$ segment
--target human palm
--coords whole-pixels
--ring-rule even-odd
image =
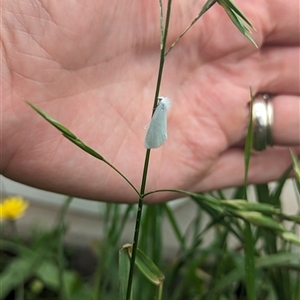
[[[120,202],[135,202],[137,198],[126,182],[105,164],[88,155],[65,139],[21,100],[27,99],[64,125],[121,171],[136,187],[140,186],[146,149],[143,145],[145,127],[150,121],[159,63],[159,11],[157,2],[146,4],[140,1],[130,4],[120,1],[87,1],[39,2],[39,7],[16,1],[21,13],[15,13],[17,5],[7,0],[4,4],[4,33],[1,41],[5,46],[4,66],[2,74],[3,98],[2,174],[15,180],[37,187],[86,198]],[[239,33],[220,6],[216,5],[201,18],[167,56],[162,80],[161,95],[169,97],[173,103],[168,117],[169,139],[162,147],[151,151],[147,190],[173,188],[200,191],[242,184],[243,178],[243,145],[249,121],[249,84],[255,93],[265,91],[282,95],[275,98],[274,107],[277,116],[274,126],[274,138],[277,145],[299,145],[297,134],[299,120],[292,117],[287,120],[284,116],[295,111],[295,105],[299,105],[299,91],[296,65],[293,61],[299,53],[295,6],[280,7],[280,1],[274,1],[272,11],[267,11],[268,1],[256,1],[262,10],[255,10],[251,4],[236,2],[258,30],[253,39],[263,48],[259,51]],[[278,178],[290,161],[288,149],[275,147],[252,157],[249,181],[263,182]],[[203,1],[192,7],[183,1],[181,5],[173,3],[168,46],[172,43],[200,10]],[[280,12],[284,16],[283,9],[288,14],[277,29],[272,25],[272,18]],[[175,196],[167,193],[154,196],[151,201],[166,200]],[[292,126],[289,134],[281,134],[280,126]],[[287,105],[281,105],[283,96]],[[286,45],[279,50],[277,46],[282,44]]]

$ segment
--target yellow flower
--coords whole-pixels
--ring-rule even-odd
[[[14,220],[21,217],[24,213],[28,206],[28,202],[27,202],[21,197],[15,196],[10,197],[4,198],[2,203],[0,203],[0,220],[8,219],[9,220]]]

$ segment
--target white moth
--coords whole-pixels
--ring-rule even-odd
[[[158,100],[159,101],[157,106],[152,117],[150,124],[147,131],[145,140],[144,145],[146,149],[157,148],[158,148],[163,145],[167,138],[167,112],[170,107],[170,101],[168,98],[164,97],[159,97]]]

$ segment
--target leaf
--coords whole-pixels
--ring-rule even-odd
[[[281,234],[281,237],[287,241],[300,246],[300,238],[292,232],[286,231]]]
[[[51,117],[34,105],[28,101],[24,101],[32,108],[46,120],[50,123],[60,131],[66,136],[71,137],[69,138],[77,139],[76,137],[70,130],[65,127],[60,123]]]
[[[186,248],[184,236],[181,232],[181,230],[177,220],[176,219],[173,212],[170,208],[168,203],[167,203],[163,205],[163,208],[169,221],[170,225],[173,230],[174,234],[175,235],[182,250],[186,250]]]
[[[72,132],[57,121],[49,116],[31,103],[27,101],[25,102],[31,107],[45,119],[60,131],[62,132],[63,136],[70,140],[73,143],[86,152],[98,159],[102,161],[112,168],[115,171],[133,188],[136,193],[140,196],[139,192],[138,191],[130,181],[115,167],[107,161],[104,158],[104,157],[97,152],[95,150],[88,146],[76,137]]]
[[[74,133],[73,133],[68,129],[56,120],[51,117],[41,110],[31,103],[27,101],[25,102],[31,107],[46,120],[60,131],[61,131],[64,137],[65,137],[89,154],[103,161],[104,159],[101,155],[78,139]]]
[[[161,285],[165,278],[164,274],[163,274],[152,260],[143,252],[138,248],[137,249],[136,258],[135,263],[136,265],[146,278],[155,285],[157,286]],[[128,244],[122,247],[126,246],[126,248],[131,259],[132,253],[132,245]]]
[[[263,256],[255,259],[255,266],[257,269],[268,268],[273,269],[271,268],[289,267],[295,269],[300,270],[300,257],[298,253],[292,253],[288,252],[286,253],[279,253]],[[240,263],[233,269],[229,272],[216,284],[211,292],[211,295],[214,295],[218,293],[231,286],[233,282],[237,282],[245,277],[245,272],[244,267],[242,263]],[[264,282],[266,279],[264,277]]]
[[[250,118],[247,135],[245,144],[244,159],[245,168],[244,179],[244,194],[246,200],[247,198],[247,191],[248,173],[249,167],[251,154],[253,139],[253,132],[252,109],[254,97],[252,93],[252,90],[250,86],[250,95],[251,99],[250,106]]]
[[[96,158],[100,160],[105,161],[105,159],[97,152],[96,151],[85,144],[80,140],[78,138],[74,138],[68,135],[63,134],[63,136],[70,140],[73,143],[83,150]]]
[[[300,170],[299,159],[296,155],[292,150],[290,150],[293,162],[293,168],[297,179],[300,184]]]
[[[54,263],[49,260],[44,260],[37,269],[34,273],[47,287],[51,289],[51,290],[58,291],[60,287],[59,276],[59,268]],[[79,279],[77,275],[73,272],[65,270],[63,275],[64,279],[64,282],[67,289],[68,295],[70,295],[72,291],[74,286],[75,286]]]
[[[273,214],[277,214],[281,211],[280,210],[269,204],[259,203],[253,202],[249,202],[245,200],[241,200],[237,199],[238,200],[220,200],[220,203],[224,205],[233,209],[244,211],[255,211],[265,213]]]
[[[128,253],[127,247],[132,246],[131,244],[125,244],[119,251],[119,272],[120,292],[120,300],[126,299],[127,286],[130,268],[130,259]],[[133,291],[131,291],[131,295],[130,299],[132,299]]]
[[[218,0],[218,3],[222,6],[229,17],[233,23],[244,36],[257,48],[259,47],[257,45],[251,36],[251,32],[249,28],[255,29],[254,28],[250,22],[243,14],[235,5],[231,0]]]
[[[236,215],[241,217],[245,220],[255,225],[268,228],[279,231],[284,231],[284,227],[279,223],[273,219],[269,217],[263,215],[262,213],[258,212],[248,212],[236,211],[235,213]]]
[[[42,235],[36,242],[36,244],[31,244],[31,249],[23,246],[17,243],[9,241],[1,240],[0,248],[5,250],[12,251],[18,255],[11,263],[7,265],[0,275],[0,281],[1,285],[0,292],[0,300],[4,299],[11,290],[24,283],[32,276],[34,275],[36,270],[42,263],[47,255],[52,251],[54,243],[57,239],[57,233],[55,230]]]
[[[34,273],[37,266],[42,263],[44,255],[41,251],[37,252],[31,252],[31,255],[27,255],[26,257],[20,257],[16,258],[9,264],[6,267],[0,276],[1,287],[0,292],[0,300],[4,299],[9,293],[11,291],[21,284],[24,284]]]

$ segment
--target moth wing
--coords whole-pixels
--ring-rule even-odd
[[[162,101],[157,107],[154,113],[147,131],[144,145],[147,149],[156,148],[160,147],[166,141],[167,137],[167,106]]]

